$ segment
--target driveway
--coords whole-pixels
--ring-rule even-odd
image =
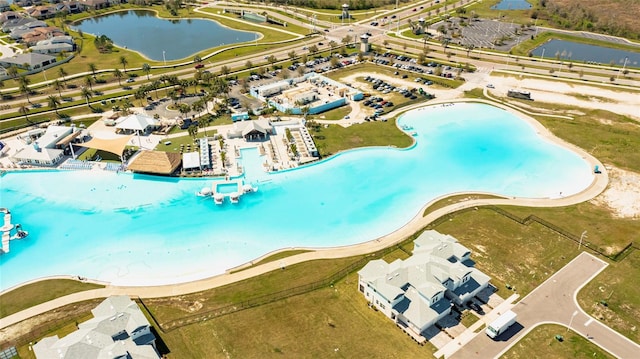
[[[512,309],[518,316],[518,322],[496,341],[492,340],[482,332],[455,353],[445,353],[446,358],[493,358],[501,355],[536,326],[547,323],[554,323],[566,326],[583,336],[587,337],[599,346],[619,358],[635,358],[640,350],[640,346],[583,312],[577,303],[576,298],[578,291],[587,283],[607,267],[607,263],[586,252],[583,252],[519,302]]]

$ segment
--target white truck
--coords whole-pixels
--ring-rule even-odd
[[[503,333],[511,326],[516,322],[517,316],[513,311],[509,310],[500,316],[488,325],[487,330],[486,328],[486,333],[490,338],[494,339]]]

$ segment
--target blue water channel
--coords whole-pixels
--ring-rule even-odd
[[[80,29],[85,33],[96,35],[106,35],[118,46],[139,52],[149,59],[156,61],[168,61],[186,58],[206,49],[213,48],[218,46],[245,42],[255,40],[259,33],[235,30],[225,27],[215,21],[200,19],[163,19],[156,17],[155,12],[140,10],[118,12],[83,20],[75,24],[73,28]]]
[[[552,39],[536,48],[532,53],[534,57],[540,57],[544,54],[544,58],[572,60],[609,65],[612,61],[615,65],[624,66],[626,61],[626,67],[638,67],[640,64],[640,48],[635,52],[594,45],[580,43],[563,40]]]
[[[529,9],[533,6],[530,3],[525,0],[502,0],[497,4],[491,7],[491,9],[498,10],[524,10]]]
[[[244,181],[258,187],[258,192],[243,195],[238,204],[215,205],[213,199],[194,195],[203,187],[211,187],[217,179],[180,179],[95,171],[49,171],[10,173],[0,177],[0,207],[10,208],[14,223],[21,223],[29,233],[28,239],[11,241],[11,251],[0,256],[0,290],[35,278],[66,274],[103,280],[122,285],[147,285],[183,282],[212,276],[277,249],[295,247],[335,247],[370,241],[399,229],[422,211],[426,203],[444,194],[468,191],[480,191],[528,198],[555,198],[580,192],[591,184],[594,178],[590,166],[577,154],[539,136],[536,128],[509,112],[485,104],[457,104],[450,106],[431,106],[408,112],[399,119],[399,124],[415,134],[416,143],[408,149],[381,147],[351,150],[312,165],[271,174],[262,170],[264,159],[255,148],[242,150],[240,160],[246,171]]]

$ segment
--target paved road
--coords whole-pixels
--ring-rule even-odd
[[[496,341],[481,333],[454,354],[446,357],[455,358],[493,358],[501,355],[536,326],[547,323],[557,323],[568,327],[585,337],[589,337],[594,343],[619,358],[636,358],[640,350],[640,346],[591,317],[582,311],[576,301],[576,295],[581,288],[607,267],[607,263],[586,252],[583,252],[519,302],[512,310],[518,315],[518,322],[506,333]]]

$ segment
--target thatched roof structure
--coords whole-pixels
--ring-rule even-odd
[[[143,151],[133,159],[132,163],[129,164],[127,168],[135,172],[158,174],[167,175],[172,174],[181,165],[181,155],[178,153],[174,153],[159,151]]]

